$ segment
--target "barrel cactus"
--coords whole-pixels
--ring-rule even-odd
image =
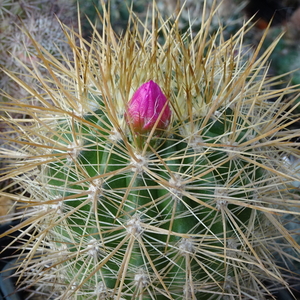
[[[293,140],[300,134],[291,126],[299,116],[293,114],[295,106],[291,95],[297,91],[296,87],[277,87],[276,79],[268,78],[267,60],[278,39],[262,54],[258,55],[261,44],[255,49],[243,47],[243,39],[247,29],[247,24],[229,40],[222,39],[222,28],[213,36],[209,36],[208,31],[214,11],[203,22],[199,32],[180,33],[176,25],[179,20],[163,20],[153,6],[151,30],[148,22],[143,23],[131,14],[131,25],[120,38],[114,34],[104,9],[103,33],[94,32],[89,42],[67,28],[64,30],[74,54],[72,58],[65,56],[62,62],[34,42],[39,58],[32,63],[44,66],[47,76],[40,76],[37,68],[29,74],[41,83],[38,91],[19,79],[15,73],[5,72],[31,94],[34,105],[15,99],[3,105],[4,121],[13,129],[4,137],[7,141],[1,151],[8,164],[2,170],[2,180],[12,179],[13,183],[3,188],[1,194],[16,200],[16,211],[12,219],[20,219],[21,223],[7,231],[6,236],[18,230],[17,240],[22,242],[16,274],[19,278],[17,285],[47,299],[242,299],[264,299],[280,287],[289,287],[290,274],[287,266],[293,255],[281,251],[285,246],[295,253],[296,260],[300,247],[285,226],[282,216],[289,213],[298,218],[299,196],[294,183],[300,180],[292,164],[300,155]],[[11,119],[11,112],[23,112],[27,118]],[[12,141],[11,132],[17,137]]]

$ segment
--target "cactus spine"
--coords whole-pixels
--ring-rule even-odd
[[[299,176],[292,173],[286,159],[289,155],[298,156],[299,152],[290,141],[298,132],[285,129],[292,121],[293,102],[283,103],[282,98],[296,91],[296,87],[279,88],[267,75],[266,62],[276,42],[258,58],[259,49],[250,54],[244,52],[242,44],[246,26],[228,41],[223,40],[221,28],[213,38],[208,35],[210,20],[204,21],[197,35],[179,33],[175,24],[153,17],[152,31],[144,25],[142,34],[136,30],[140,22],[132,17],[133,31],[127,30],[123,37],[117,38],[113,33],[105,11],[103,36],[96,32],[90,43],[79,37],[80,45],[76,46],[76,35],[64,28],[74,53],[73,62],[66,56],[63,64],[37,45],[40,62],[50,75],[46,79],[31,71],[30,75],[39,79],[42,92],[38,92],[7,71],[41,106],[35,106],[18,101],[4,106],[6,114],[22,110],[29,116],[28,121],[3,118],[19,135],[18,141],[22,147],[2,151],[12,162],[3,175],[3,179],[11,178],[22,187],[22,193],[17,197],[23,213],[18,215],[27,227],[19,237],[28,236],[28,241],[24,241],[25,260],[23,254],[18,273],[26,286],[36,285],[36,291],[52,299],[233,299],[262,299],[273,292],[266,285],[267,281],[287,285],[286,278],[273,255],[278,252],[284,257],[275,241],[284,236],[284,243],[299,253],[299,246],[282,224],[281,215],[292,211],[297,205],[298,194],[292,190],[292,182],[299,180]],[[139,87],[150,81],[158,85],[167,100],[150,128],[137,132],[132,122],[125,115],[129,112],[128,104]],[[159,126],[166,109],[170,109],[165,126]]]

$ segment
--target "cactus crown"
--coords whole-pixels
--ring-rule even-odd
[[[26,286],[35,285],[37,291],[54,299],[172,299],[260,299],[273,292],[266,287],[266,280],[287,286],[286,278],[274,256],[274,252],[283,255],[280,242],[298,252],[300,247],[282,224],[282,214],[293,213],[298,197],[291,184],[300,177],[291,172],[284,158],[291,154],[297,157],[299,153],[290,140],[297,135],[296,131],[286,129],[292,122],[293,101],[282,102],[283,97],[296,91],[295,87],[279,88],[267,75],[267,60],[277,40],[258,58],[259,46],[256,50],[246,49],[242,44],[247,24],[228,40],[224,40],[221,27],[213,36],[209,35],[209,27],[214,11],[204,20],[199,32],[195,35],[190,31],[181,35],[176,25],[180,17],[172,21],[162,19],[154,5],[152,27],[131,15],[131,24],[121,38],[113,33],[107,12],[104,10],[102,35],[95,31],[90,42],[68,29],[64,30],[74,54],[73,58],[63,56],[63,61],[59,60],[35,43],[39,62],[49,75],[40,78],[33,60],[33,70],[28,69],[29,75],[39,80],[40,85],[34,88],[19,80],[16,75],[5,71],[30,93],[31,98],[4,104],[7,117],[2,118],[18,135],[14,142],[20,145],[2,151],[11,163],[4,168],[3,179],[11,178],[21,187],[17,203],[22,212],[15,215],[23,221],[22,225],[8,232],[27,226],[18,237],[21,241],[27,235],[17,272]],[[140,89],[145,89],[145,82],[156,99],[164,99],[151,125],[138,132],[131,118],[130,105]],[[27,120],[11,119],[8,114],[18,111],[26,113]],[[139,123],[147,115],[144,111],[139,114]],[[4,187],[1,193],[7,195]]]

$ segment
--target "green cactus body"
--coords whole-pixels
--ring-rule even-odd
[[[91,260],[99,261],[99,270],[96,263],[88,265],[76,256],[67,263],[66,281],[74,281],[77,285],[81,283],[83,291],[91,293],[99,283],[105,294],[114,293],[123,298],[132,299],[132,294],[141,299],[151,299],[151,296],[160,299],[189,299],[191,291],[197,291],[195,286],[198,282],[216,280],[221,288],[226,276],[234,276],[233,268],[224,261],[224,244],[229,239],[237,239],[236,226],[248,228],[253,212],[245,206],[253,197],[255,189],[265,173],[262,168],[239,157],[238,145],[246,141],[248,130],[247,125],[235,120],[233,110],[227,109],[216,119],[210,120],[206,126],[199,132],[198,139],[188,140],[181,132],[186,124],[177,122],[173,124],[172,135],[164,137],[155,149],[136,149],[127,135],[120,136],[117,140],[103,131],[102,118],[106,119],[105,124],[111,123],[107,120],[107,111],[98,110],[95,118],[88,116],[71,126],[62,122],[58,131],[57,143],[62,144],[67,140],[73,148],[69,147],[69,157],[56,156],[55,161],[50,163],[45,170],[52,195],[60,202],[59,213],[65,220],[53,228],[60,238],[57,242],[60,246],[65,245],[70,253],[80,251],[85,259],[90,256]],[[218,139],[230,133],[236,135],[234,147]],[[244,155],[255,161],[259,161],[254,151],[242,151]],[[226,213],[231,214],[232,222],[225,217]],[[80,136],[82,140],[76,141],[76,136]],[[81,148],[76,152],[76,143]],[[65,228],[68,223],[68,232]]]
[[[198,35],[180,35],[174,24],[162,23],[160,29],[155,27],[156,21],[153,16],[153,30],[144,29],[144,35],[129,31],[117,41],[107,23],[102,37],[97,32],[91,44],[81,39],[78,48],[71,33],[67,35],[75,53],[74,63],[64,65],[47,53],[40,52],[41,60],[52,79],[43,80],[37,75],[45,92],[40,94],[21,83],[40,102],[41,106],[21,105],[16,101],[13,110],[24,110],[31,117],[29,125],[4,118],[21,133],[20,142],[24,147],[17,150],[20,155],[5,176],[12,178],[25,189],[20,201],[25,207],[24,216],[30,218],[33,230],[24,246],[30,252],[20,263],[25,286],[35,285],[37,291],[51,299],[121,299],[157,300],[176,299],[261,299],[272,293],[265,285],[266,280],[282,284],[288,284],[273,256],[273,252],[280,252],[280,247],[273,244],[274,239],[284,236],[290,248],[299,251],[299,246],[281,224],[280,214],[289,212],[296,204],[297,193],[292,191],[291,182],[299,180],[299,175],[292,174],[282,158],[286,154],[300,155],[289,141],[297,132],[285,129],[294,109],[286,110],[293,103],[281,104],[280,98],[297,90],[292,87],[278,90],[272,80],[267,78],[264,64],[276,42],[258,59],[256,50],[252,55],[243,54],[242,41],[245,27],[228,41],[224,41],[221,34],[213,38],[208,37],[209,22],[203,24]],[[139,135],[124,116],[133,92],[150,79],[156,82],[166,96],[172,113],[170,123],[163,128],[153,127]],[[4,109],[8,113],[13,109],[7,104]],[[157,41],[159,35],[165,40],[162,44]],[[137,27],[138,21],[132,21]]]

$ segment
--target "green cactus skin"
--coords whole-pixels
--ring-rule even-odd
[[[118,40],[113,34],[109,23],[104,14],[104,32],[102,36],[96,32],[91,44],[79,37],[80,45],[76,46],[74,34],[65,29],[74,53],[74,62],[70,63],[66,56],[63,64],[37,45],[41,63],[49,73],[49,79],[30,73],[39,80],[44,93],[39,93],[7,71],[41,106],[23,104],[17,100],[2,107],[6,113],[22,111],[28,115],[28,121],[3,118],[19,135],[15,140],[23,147],[2,151],[12,163],[3,171],[3,180],[13,178],[22,188],[19,196],[10,195],[22,209],[15,217],[24,220],[20,226],[6,233],[27,226],[18,239],[24,239],[24,251],[17,274],[21,277],[20,286],[35,286],[36,292],[46,299],[135,299],[143,300],[189,299],[263,299],[275,292],[266,285],[267,281],[287,286],[288,277],[273,256],[277,252],[287,261],[291,258],[280,251],[281,244],[275,242],[284,236],[285,246],[299,253],[299,246],[282,224],[282,214],[293,213],[297,219],[298,192],[293,189],[291,183],[300,180],[283,158],[291,155],[299,157],[298,149],[289,141],[299,133],[286,128],[292,120],[293,101],[281,102],[283,97],[297,91],[295,86],[277,90],[273,79],[268,79],[265,64],[276,42],[258,58],[258,49],[251,54],[243,52],[242,42],[246,26],[228,41],[222,40],[222,30],[214,37],[208,37],[209,20],[204,22],[197,36],[179,33],[175,26],[161,20],[159,28],[154,16],[152,31],[144,25],[144,33],[128,32]],[[137,88],[148,80],[157,82],[169,100],[172,111],[172,122],[162,135],[154,136],[155,128],[145,135],[143,148],[124,118],[126,105]],[[0,195],[9,195],[5,187]],[[133,21],[133,27],[137,28],[138,20]],[[158,43],[158,36],[165,41]]]

